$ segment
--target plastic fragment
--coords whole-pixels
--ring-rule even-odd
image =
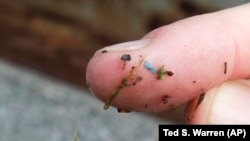
[[[144,67],[148,70],[153,74],[157,73],[156,72],[156,70],[152,64],[151,64],[146,60],[144,63]]]
[[[121,60],[126,61],[130,61],[131,60],[131,56],[128,54],[124,54],[121,58]]]

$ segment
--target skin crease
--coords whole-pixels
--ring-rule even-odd
[[[92,92],[100,99],[105,102],[118,87],[131,69],[142,57],[151,63],[158,69],[163,65],[165,70],[173,71],[174,75],[170,77],[166,75],[163,80],[157,80],[155,75],[152,75],[148,70],[143,67],[143,64],[138,66],[134,72],[134,76],[141,76],[143,79],[134,86],[124,88],[120,91],[118,96],[113,101],[111,105],[125,110],[142,111],[150,111],[157,112],[170,109],[174,106],[178,106],[191,100],[214,87],[219,85],[227,81],[250,77],[250,65],[248,65],[250,57],[250,51],[248,47],[250,43],[249,37],[250,33],[249,24],[245,23],[250,23],[249,18],[245,18],[240,15],[249,15],[250,11],[250,7],[248,3],[247,5],[213,13],[197,16],[182,20],[155,30],[143,37],[144,41],[148,43],[145,47],[132,50],[126,50],[126,44],[121,49],[105,48],[108,52],[104,53],[97,52],[91,59],[88,64],[86,76]],[[126,62],[126,68],[122,69],[122,62],[120,58],[124,54],[131,54],[131,61]],[[164,103],[161,98],[166,95],[169,97],[168,102]],[[224,63],[227,62],[227,73],[224,75]]]

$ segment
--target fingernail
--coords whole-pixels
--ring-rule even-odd
[[[138,40],[126,42],[117,44],[110,46],[108,46],[99,50],[94,54],[96,55],[104,52],[108,52],[110,51],[114,52],[125,51],[135,50],[148,46],[150,42],[150,39],[141,39],[143,40]]]

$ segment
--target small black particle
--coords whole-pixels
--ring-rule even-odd
[[[121,58],[121,60],[126,61],[130,61],[131,60],[131,56],[128,54],[124,54]]]
[[[166,71],[165,74],[167,74],[169,76],[173,76],[175,74],[171,71]]]
[[[134,81],[132,85],[134,86],[143,79],[142,78],[141,76],[138,76],[135,81]]]
[[[100,52],[102,53],[107,53],[108,51],[107,50],[103,50],[103,51]]]
[[[228,73],[227,72],[227,62],[224,62],[224,74]]]
[[[162,98],[162,102],[163,104],[167,104],[168,103],[168,99],[172,97],[171,96],[165,95],[163,95]]]
[[[120,113],[127,113],[131,112],[131,111],[118,108],[117,107],[117,112]]]

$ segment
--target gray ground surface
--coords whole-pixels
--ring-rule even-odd
[[[73,133],[75,129],[78,134],[78,141],[88,140],[91,141],[98,141],[102,140],[109,141],[149,141],[158,140],[158,124],[182,123],[182,115],[183,109],[168,112],[164,114],[155,115],[139,113],[119,114],[112,108],[106,111],[102,110],[103,103],[98,100],[86,90],[82,90],[60,81],[50,78],[43,74],[0,60],[0,141],[73,141]]]

